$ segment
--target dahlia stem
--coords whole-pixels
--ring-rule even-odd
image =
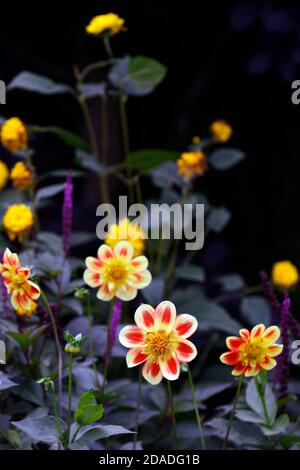
[[[61,426],[60,420],[57,413],[57,405],[55,393],[54,388],[55,387],[51,388],[51,395],[52,399],[53,411],[54,416],[57,430],[60,437],[61,442],[65,448],[65,444]]]
[[[244,376],[242,374],[239,379],[237,390],[234,400],[233,405],[232,411],[230,416],[229,423],[227,429],[226,435],[223,444],[223,450],[225,450],[227,446],[228,440],[232,426],[233,422],[233,420],[241,390]]]
[[[110,42],[108,35],[104,35],[103,38],[103,42],[105,50],[110,61],[113,61],[114,59],[114,57]]]
[[[172,391],[171,384],[169,380],[167,380],[168,393],[170,409],[171,413],[172,421],[172,430],[174,439],[175,441],[177,437],[176,428],[176,420],[174,403]]]
[[[46,296],[40,286],[40,289],[41,297],[43,301],[49,315],[51,321],[54,339],[55,341],[57,355],[58,369],[58,413],[60,417],[61,415],[62,393],[62,353],[60,345],[56,323],[54,315]]]
[[[98,377],[96,365],[95,360],[94,346],[93,341],[92,332],[93,322],[93,318],[91,310],[91,303],[90,294],[88,293],[86,297],[86,301],[88,320],[88,328],[89,348],[89,352],[91,357],[93,361],[93,368],[95,375],[95,380],[97,388],[99,388],[100,387]]]
[[[137,402],[136,415],[135,432],[133,444],[133,450],[136,450],[137,441],[138,437],[139,419],[140,415],[141,399],[141,395],[142,375],[142,367],[140,367],[139,373],[139,377],[137,393]]]
[[[109,313],[107,325],[107,333],[106,348],[104,361],[103,376],[103,381],[101,389],[101,396],[103,401],[104,401],[104,397],[105,385],[107,378],[108,370],[110,355],[110,331],[111,327],[112,315],[114,303],[114,301],[111,301],[109,311]]]
[[[264,384],[262,385],[258,380],[256,375],[255,380],[255,382],[258,393],[261,401],[265,418],[265,423],[268,428],[270,428],[271,424],[267,409],[264,394],[264,390],[265,386]],[[261,389],[261,386],[263,386],[263,389]]]
[[[195,388],[191,371],[188,365],[187,364],[187,368],[190,386],[191,388],[193,401],[195,412],[197,422],[199,430],[202,450],[205,450],[205,443],[203,429],[201,419],[199,412],[197,399],[196,395]]]
[[[72,397],[72,371],[73,359],[72,354],[69,354],[69,371],[68,390],[68,402],[67,421],[67,443],[69,443],[70,436],[71,420]]]

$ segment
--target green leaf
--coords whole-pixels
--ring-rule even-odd
[[[264,419],[258,415],[258,414],[253,411],[249,410],[237,410],[235,414],[236,417],[240,420],[246,422],[261,424],[264,423]]]
[[[95,233],[89,232],[81,232],[77,231],[77,232],[72,233],[70,243],[72,247],[77,246],[79,246],[90,242],[95,240]]]
[[[232,335],[238,332],[241,327],[240,323],[233,319],[223,307],[213,302],[206,299],[203,295],[200,289],[192,289],[188,288],[188,289],[177,290],[174,295],[171,296],[171,300],[176,304],[177,310],[183,313],[188,313],[194,315],[197,319],[199,323],[199,330],[212,330],[223,331]]]
[[[48,444],[52,444],[59,441],[59,436],[54,417],[50,416],[45,416],[36,418],[32,417],[26,418],[22,420],[12,422],[13,425],[26,434],[34,440],[38,442],[43,442]],[[62,426],[65,423],[61,422]]]
[[[144,95],[152,92],[155,87],[164,79],[167,71],[166,67],[154,59],[143,56],[137,56],[130,59],[129,66],[129,75],[131,82],[131,94],[140,95]]]
[[[29,340],[30,344],[34,343],[34,342],[48,327],[47,323],[46,325],[43,325],[37,328],[33,331],[30,333]]]
[[[75,421],[81,426],[91,424],[101,419],[103,415],[104,410],[102,404],[97,404],[93,390],[91,390],[81,394],[74,417]]]
[[[287,435],[283,436],[280,436],[280,442],[284,447],[288,447],[294,444],[299,444],[300,446],[300,436],[292,435]]]
[[[37,238],[41,245],[40,249],[44,252],[49,250],[51,252],[59,256],[62,252],[62,245],[61,238],[57,235],[51,232],[48,232],[44,231],[37,234]],[[44,250],[46,246],[47,250]],[[52,267],[55,269],[55,266]]]
[[[60,183],[58,184],[50,185],[42,188],[37,191],[36,196],[36,201],[39,202],[43,199],[49,198],[52,197],[61,192],[64,191],[65,187],[65,183]]]
[[[56,82],[46,77],[27,71],[23,71],[12,79],[12,81],[7,85],[7,90],[17,89],[22,89],[24,90],[48,95],[66,93],[74,93],[73,89],[68,85]]]
[[[156,87],[164,78],[167,71],[166,67],[154,59],[143,56],[129,57],[128,56],[124,58],[116,60],[115,66],[111,70],[109,74],[109,78],[111,82],[115,87],[123,90],[126,94],[134,96],[144,96],[152,92]]]
[[[29,337],[28,332],[22,333],[10,332],[6,333],[6,334],[15,340],[20,346],[23,350],[27,350],[30,344],[30,340]]]
[[[0,391],[4,390],[17,386],[18,384],[10,380],[4,373],[0,371]]]
[[[266,325],[270,325],[271,321],[271,310],[269,305],[265,298],[257,295],[253,295],[243,298],[241,304],[241,313],[244,319],[248,322],[253,326],[257,324],[262,323]]]
[[[258,427],[254,424],[250,423],[245,423],[234,419],[230,433],[228,437],[228,441],[233,443],[240,449],[252,447],[260,447],[264,445],[267,441],[265,437]],[[207,426],[212,428],[214,434],[223,440],[226,434],[228,426],[228,420],[221,418],[214,418],[207,422]]]
[[[142,290],[142,295],[147,300],[145,301],[151,305],[156,305],[160,303],[163,299],[163,296],[165,287],[165,283],[164,279],[157,277],[152,279],[152,281],[147,287]]]
[[[249,381],[246,391],[246,397],[245,395],[247,405],[256,413],[266,422],[265,412],[264,409],[258,386],[257,387],[256,378]],[[265,401],[266,410],[271,424],[274,422],[277,412],[277,405],[275,397],[270,387],[267,383],[264,388],[264,392],[263,397]]]
[[[77,150],[75,159],[78,164],[82,167],[95,173],[104,176],[106,176],[109,172],[108,168],[104,165],[97,161],[96,157],[93,155],[88,153],[81,150]]]
[[[284,432],[289,424],[289,419],[288,415],[285,414],[278,417],[275,421],[271,428],[267,428],[266,426],[261,426],[262,431],[266,436],[270,436],[280,434]]]
[[[209,156],[209,161],[212,167],[217,170],[226,170],[232,167],[241,161],[245,158],[245,153],[239,150],[232,148],[221,148],[212,152]]]
[[[11,445],[15,448],[19,448],[20,446],[20,435],[17,431],[10,429],[9,429],[6,434],[6,436]]]
[[[80,445],[83,446],[101,439],[107,438],[111,436],[123,434],[131,434],[131,431],[121,426],[111,425],[96,425],[90,424],[92,425],[87,425],[82,427],[79,431],[76,438],[75,443],[70,445],[70,448],[75,448]]]
[[[245,282],[243,278],[240,274],[227,274],[218,277],[217,280],[222,286],[222,288],[226,291],[232,291],[239,290],[245,287]]]
[[[177,268],[175,272],[176,277],[180,279],[188,280],[198,282],[203,282],[205,278],[205,276],[203,268],[199,266],[186,264],[188,265],[184,265],[177,267]]]
[[[231,218],[231,214],[229,210],[224,207],[221,207],[217,208],[213,208],[210,212],[206,220],[206,224],[208,228],[217,233],[220,233],[225,227],[228,223]]]
[[[127,159],[124,164],[129,168],[135,169],[141,172],[147,172],[152,169],[159,166],[164,163],[168,161],[172,161],[176,160],[179,156],[178,152],[160,149],[143,149],[132,152]]]
[[[54,134],[59,138],[66,144],[72,147],[87,151],[89,150],[89,145],[84,139],[70,131],[60,127],[56,126],[46,126],[44,127],[35,125],[31,125],[29,128],[29,132],[34,133],[50,133]]]

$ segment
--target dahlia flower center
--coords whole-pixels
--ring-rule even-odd
[[[109,264],[106,268],[106,272],[107,280],[108,282],[121,283],[126,279],[128,272],[127,273],[127,268],[122,261],[118,260],[114,260],[113,262]]]
[[[160,356],[164,356],[168,353],[170,352],[170,338],[168,334],[164,331],[162,329],[161,331],[155,332],[151,332],[147,333],[146,340],[146,344],[147,350],[150,355]]]
[[[265,355],[264,352],[264,347],[262,341],[258,341],[260,342],[250,342],[243,347],[242,352],[242,360],[248,363],[249,362],[260,359]]]

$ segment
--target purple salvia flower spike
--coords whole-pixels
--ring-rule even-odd
[[[122,309],[122,302],[118,299],[116,299],[116,300],[113,307],[112,316],[109,335],[109,350],[108,352],[110,358],[112,350],[112,349],[116,341],[117,335],[117,330],[120,322]]]
[[[73,206],[73,184],[72,180],[71,171],[70,171],[67,177],[65,187],[63,207],[62,215],[63,221],[63,234],[62,241],[64,254],[65,258],[69,255],[70,249],[70,242],[72,231]]]

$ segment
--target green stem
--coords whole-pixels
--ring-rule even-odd
[[[65,448],[65,442],[63,436],[60,420],[58,416],[57,409],[57,405],[55,393],[54,388],[51,388],[51,394],[52,398],[53,410],[55,421],[58,433],[60,437],[61,442]]]
[[[138,436],[139,421],[141,402],[141,395],[142,375],[142,367],[140,367],[139,373],[139,377],[137,395],[137,404],[136,413],[135,432],[133,444],[133,450],[136,450],[136,448]]]
[[[173,396],[172,391],[171,384],[169,380],[167,380],[168,393],[170,409],[171,413],[172,421],[172,430],[174,439],[175,441],[177,437],[176,430],[176,423],[175,410]]]
[[[191,388],[193,401],[195,412],[198,428],[199,428],[200,438],[202,450],[205,450],[205,443],[204,436],[201,419],[199,412],[197,399],[196,395],[195,388],[191,371],[188,365],[187,364],[187,369],[188,373],[190,386]]]
[[[67,421],[67,443],[69,443],[70,436],[71,422],[72,394],[72,371],[73,359],[72,354],[69,354],[69,371],[68,390],[68,402]]]
[[[234,400],[233,404],[233,408],[231,413],[229,423],[227,429],[226,435],[223,444],[223,450],[225,450],[227,446],[228,440],[232,426],[234,416],[236,409],[236,408],[240,394],[244,376],[242,374],[239,379],[237,390]]]
[[[175,239],[174,237],[173,244],[173,245],[170,257],[170,262],[166,270],[165,279],[165,295],[166,297],[169,293],[172,287],[173,282],[172,278],[176,267],[176,264],[177,256],[180,244],[180,239]],[[181,209],[184,205],[186,199],[187,199],[190,190],[188,186],[183,186],[182,189],[179,202]]]
[[[43,301],[49,315],[51,322],[56,348],[58,367],[58,415],[61,416],[62,396],[62,353],[59,339],[58,334],[55,318],[52,310],[46,296],[41,288],[40,289],[41,297]]]
[[[110,42],[108,35],[104,35],[103,38],[104,47],[108,56],[109,60],[112,61],[114,60],[114,57]]]
[[[271,426],[271,422],[268,413],[265,401],[264,395],[264,385],[261,384],[258,380],[257,375],[255,378],[256,387],[258,391],[261,401],[265,418],[265,422],[267,427],[270,428]],[[261,389],[261,386],[263,386],[263,389]]]
[[[94,347],[92,334],[93,318],[91,310],[91,301],[90,296],[88,293],[86,302],[87,304],[88,326],[89,347],[89,352],[91,357],[93,361],[93,368],[95,375],[95,379],[98,390],[100,386],[99,381],[96,364],[95,359]]]
[[[110,357],[110,333],[112,316],[114,301],[112,301],[110,305],[108,320],[107,325],[107,330],[106,349],[104,361],[103,376],[103,381],[100,395],[103,401],[104,401],[105,386],[107,378],[108,373],[108,369]]]
[[[77,436],[79,431],[81,428],[81,426],[78,426],[72,438],[71,442],[72,444],[75,440]]]

